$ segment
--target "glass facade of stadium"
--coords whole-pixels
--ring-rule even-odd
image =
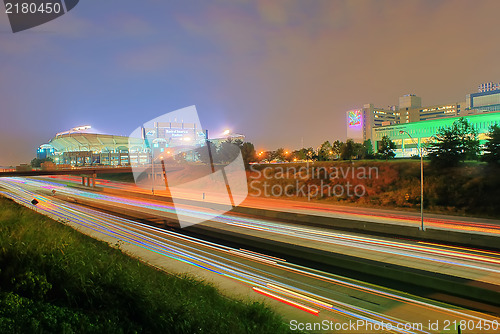
[[[372,140],[374,145],[374,149],[378,149],[383,136],[387,136],[396,144],[395,157],[409,157],[419,155],[418,149],[419,145],[428,143],[437,132],[439,128],[451,126],[459,117],[451,117],[432,120],[399,124],[377,127],[372,129]],[[500,112],[490,112],[492,113],[476,114],[463,117],[468,120],[477,130],[479,134],[479,138],[482,144],[487,138],[490,126],[495,124],[500,125]],[[400,131],[405,131],[409,133],[413,139],[409,138],[408,134],[404,133],[401,134]]]
[[[46,144],[41,145],[37,151],[37,158],[51,158],[56,165],[73,166],[93,166],[97,165],[126,166],[130,165],[129,148],[129,137],[89,133],[75,132],[77,133],[68,133],[57,135]],[[141,146],[144,142],[140,139],[136,139],[136,146]]]

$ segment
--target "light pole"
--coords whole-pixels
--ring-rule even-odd
[[[154,195],[154,186],[155,182],[154,167],[154,151],[152,146],[151,149],[151,185],[152,195]]]
[[[415,145],[416,144],[419,151],[420,159],[421,180],[421,209],[420,207],[421,215],[421,227],[420,227],[422,231],[425,231],[424,224],[423,208],[424,202],[424,184],[423,163],[423,152],[422,145],[415,142],[414,138],[406,131],[402,130],[398,133],[402,134],[406,133],[412,141]]]

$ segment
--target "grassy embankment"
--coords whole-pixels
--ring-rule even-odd
[[[106,174],[98,174],[98,178],[118,182],[127,182],[131,183],[135,182],[133,173],[108,173]]]
[[[0,196],[0,333],[192,333],[282,333],[288,331],[282,319],[262,304],[232,300],[221,296],[214,287],[188,277],[177,277],[168,275],[124,254],[120,250],[75,231],[71,228],[32,211]]]

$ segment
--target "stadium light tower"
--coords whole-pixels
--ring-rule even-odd
[[[72,128],[71,131],[73,131],[73,132],[86,130],[91,128],[91,126],[89,125],[84,125],[86,126],[81,126]]]
[[[151,179],[152,191],[152,195],[155,195],[154,191],[155,181],[155,176],[154,159],[154,150],[152,146],[151,149]]]
[[[424,218],[423,214],[424,196],[424,184],[423,163],[423,149],[421,144],[416,143],[414,139],[407,131],[402,130],[398,132],[401,134],[407,134],[414,144],[416,144],[419,152],[420,158],[421,180],[421,211],[421,230],[424,231]]]

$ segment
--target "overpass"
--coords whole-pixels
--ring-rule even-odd
[[[0,172],[0,177],[21,177],[36,176],[59,175],[82,175],[82,185],[85,185],[95,187],[95,180],[98,174],[121,173],[132,173],[132,167],[116,167],[112,168],[108,167],[83,167],[81,168],[68,168],[64,169],[42,170],[16,171]]]
[[[37,176],[60,175],[75,175],[82,176],[82,185],[95,188],[95,180],[98,174],[132,173],[134,168],[130,167],[90,167],[68,168],[62,169],[40,170],[14,171],[0,172],[0,177],[22,177]],[[175,166],[166,166],[162,164],[162,172],[158,173],[158,177],[165,177],[165,173],[176,171],[184,169],[183,167]],[[151,167],[149,164],[148,173],[151,173]]]

